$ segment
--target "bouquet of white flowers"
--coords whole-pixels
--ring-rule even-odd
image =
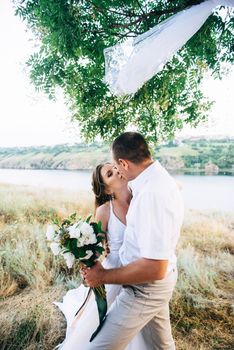
[[[91,216],[89,216],[86,220],[78,219],[76,213],[74,213],[66,219],[61,222],[57,218],[52,220],[52,224],[48,226],[46,234],[51,250],[55,256],[62,255],[66,262],[68,268],[72,268],[75,262],[79,265],[80,269],[85,266],[92,267],[95,263],[95,261],[101,257],[105,251],[106,237],[106,232],[102,231],[101,222],[90,222]],[[91,341],[99,330],[105,318],[107,310],[107,306],[105,286],[103,285],[92,289],[95,295],[99,316],[100,325],[95,333],[91,336]],[[57,229],[54,228],[55,225]]]

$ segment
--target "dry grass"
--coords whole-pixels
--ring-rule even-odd
[[[92,193],[80,192],[44,189],[40,189],[26,186],[0,185],[0,196],[1,200],[0,209],[0,223],[12,223],[17,222],[32,223],[36,222],[42,223],[46,223],[52,215],[57,215],[63,217],[74,211],[79,212],[82,216],[93,211]]]
[[[65,326],[62,315],[58,313],[52,303],[53,301],[58,299],[63,292],[64,292],[62,286],[57,286],[55,287],[50,287],[43,291],[26,288],[19,294],[13,296],[2,301],[2,311],[0,316],[2,349],[9,349],[13,350],[26,349],[51,349],[63,340],[65,333]]]
[[[0,336],[2,349],[24,349],[28,350],[39,349],[51,349],[63,339],[65,332],[65,323],[59,311],[52,305],[52,301],[60,299],[67,289],[76,287],[79,283],[79,276],[77,271],[69,271],[60,259],[55,260],[46,245],[45,236],[46,224],[52,215],[63,217],[75,211],[79,212],[82,216],[91,213],[93,208],[91,194],[41,190],[26,187],[1,185],[0,190],[0,239],[1,243],[0,260],[0,295],[1,299]],[[179,277],[176,290],[171,304],[173,330],[176,340],[178,350],[209,350],[233,349],[231,330],[233,317],[232,303],[234,252],[233,240],[234,216],[230,214],[212,213],[199,213],[191,211],[187,213],[178,250]]]
[[[51,217],[56,216],[61,217],[65,217],[75,211],[86,217],[92,210],[92,199],[91,194],[32,189],[27,187],[13,186],[0,186],[1,201],[0,206],[0,232],[1,250],[0,261],[2,268],[0,268],[0,286],[1,284],[0,296],[5,297],[11,295],[16,291],[28,286],[41,290],[47,287],[55,284],[57,280],[64,280],[63,276],[67,274],[68,272],[62,260],[54,259],[47,246],[45,239],[46,226]]]
[[[178,257],[179,277],[176,290],[174,294],[171,307],[173,330],[177,343],[177,349],[209,350],[233,349],[233,339],[232,335],[233,321],[233,294],[234,288],[233,277],[234,255],[233,257],[234,239],[234,218],[232,214],[210,213],[198,213],[191,211],[187,213],[178,249]]]

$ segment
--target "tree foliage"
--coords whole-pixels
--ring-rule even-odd
[[[133,125],[150,139],[156,142],[160,139],[173,137],[175,131],[187,123],[194,125],[205,119],[211,103],[206,100],[201,91],[201,82],[205,71],[210,70],[217,78],[223,75],[221,66],[223,62],[233,63],[234,33],[233,12],[229,11],[223,17],[218,10],[211,15],[203,26],[174,57],[165,67],[163,71],[158,74],[142,87],[133,98],[123,98],[112,96],[103,81],[104,73],[104,62],[103,49],[123,40],[127,37],[140,34],[168,17],[189,6],[203,1],[177,0],[161,0],[157,1],[139,0],[14,0],[16,13],[24,19],[39,39],[40,45],[38,51],[32,54],[28,62],[31,74],[31,79],[37,88],[45,91],[51,98],[55,97],[56,87],[62,88],[72,111],[74,119],[78,121],[85,139],[94,139],[98,134],[104,139],[111,138]]]

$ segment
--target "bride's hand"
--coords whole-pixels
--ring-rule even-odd
[[[102,265],[98,260],[93,267],[88,269],[88,268],[82,270],[82,275],[86,284],[90,287],[93,288],[103,284],[103,278],[105,271],[105,270]]]

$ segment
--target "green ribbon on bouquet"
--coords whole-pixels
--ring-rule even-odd
[[[95,288],[92,288],[93,292],[94,292],[98,310],[99,316],[99,325],[96,330],[92,335],[90,339],[90,343],[94,339],[101,329],[104,324],[105,320],[106,320],[107,306],[106,293],[104,284],[100,286]]]

